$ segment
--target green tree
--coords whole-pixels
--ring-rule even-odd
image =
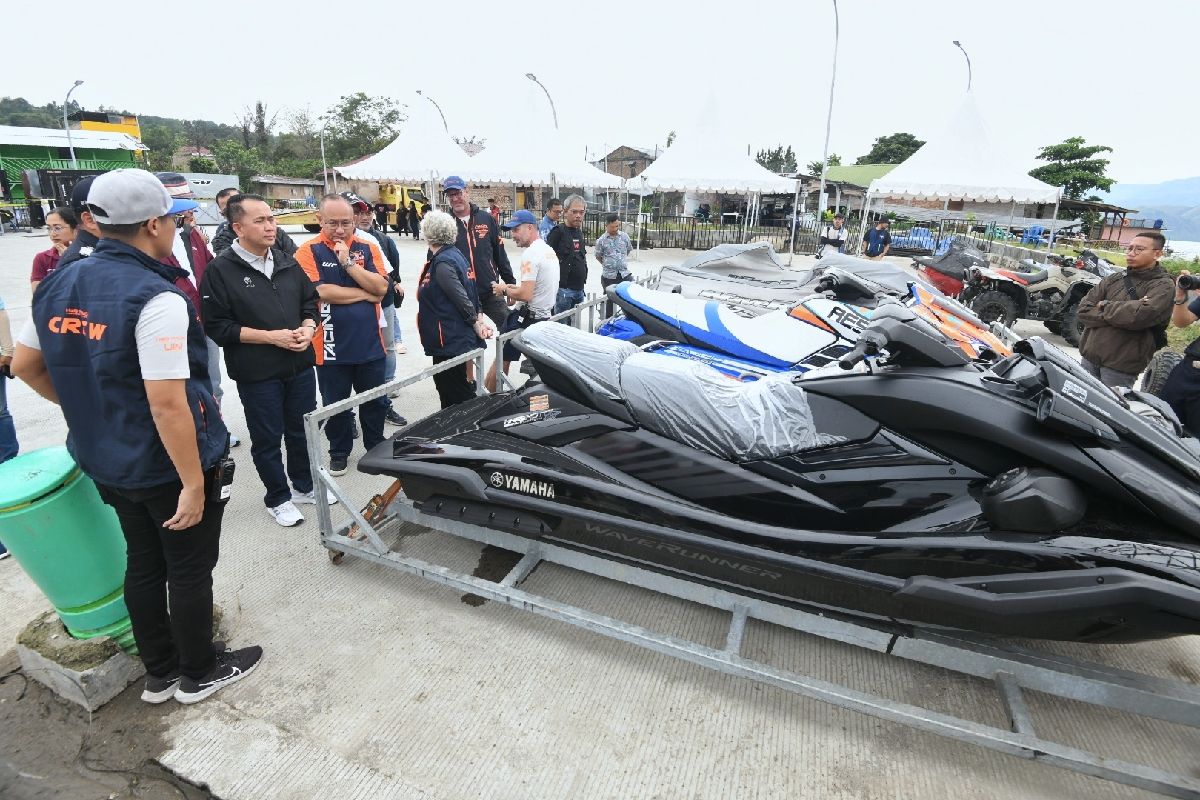
[[[814,175],[819,175],[822,171],[822,161],[816,160],[806,165],[807,174]],[[828,155],[828,164],[830,167],[835,166],[840,166],[842,162],[840,155],[834,153]]]
[[[215,143],[211,149],[219,171],[224,174],[236,174],[242,187],[249,188],[250,180],[253,176],[262,174],[264,170],[264,161],[255,149],[246,147],[236,139],[226,139]]]
[[[188,168],[189,172],[198,173],[216,173],[217,169],[216,163],[209,158],[196,156],[189,159],[188,164]]]
[[[786,149],[781,145],[771,149],[760,150],[756,155],[756,161],[767,169],[777,173],[790,173],[796,171],[796,157],[790,144]]]
[[[899,132],[894,134],[879,137],[875,140],[871,149],[867,154],[858,158],[855,164],[897,164],[903,162],[926,143],[909,133]]]
[[[339,103],[329,113],[329,120],[326,132],[326,151],[333,161],[344,161],[376,153],[394,139],[398,134],[402,123],[406,120],[396,100],[384,97],[370,97],[362,92],[340,97]]]
[[[163,171],[172,169],[172,160],[177,149],[184,144],[183,137],[164,125],[154,125],[143,129],[142,141],[150,149],[147,158],[147,164],[152,171]]]
[[[1054,186],[1062,187],[1066,197],[1077,200],[1082,198],[1085,192],[1095,188],[1107,191],[1116,182],[1105,175],[1110,160],[1095,157],[1103,152],[1113,152],[1111,147],[1100,145],[1087,145],[1083,137],[1069,137],[1060,144],[1043,147],[1037,156],[1037,160],[1050,162],[1030,171],[1029,175]]]

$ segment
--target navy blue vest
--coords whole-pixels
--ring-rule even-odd
[[[186,298],[172,283],[183,271],[159,262],[125,243],[103,238],[89,257],[51,274],[37,289],[32,310],[42,354],[69,428],[67,447],[83,471],[99,483],[122,489],[144,489],[180,480],[153,422],[140,368],[135,335],[138,318],[147,302],[161,292],[172,292]],[[208,371],[208,351],[202,328],[189,302],[189,324],[186,342],[190,372],[185,391],[194,422],[201,465],[206,470],[214,466],[226,449],[229,436],[213,396]]]
[[[424,350],[428,356],[458,356],[483,345],[474,331],[473,325],[464,320],[458,308],[432,277],[437,269],[455,270],[463,283],[468,297],[478,313],[480,309],[474,273],[466,259],[458,249],[452,246],[444,246],[426,265],[419,280],[418,289],[418,330]]]

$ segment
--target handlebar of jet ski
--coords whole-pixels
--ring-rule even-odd
[[[878,344],[872,339],[867,339],[864,335],[851,351],[843,355],[839,360],[839,366],[844,370],[851,370],[869,355],[877,355],[879,351]]]

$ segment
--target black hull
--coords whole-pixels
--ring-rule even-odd
[[[731,460],[657,433],[641,406],[642,425],[620,399],[601,397],[547,361],[536,364],[548,383],[475,399],[410,426],[360,460],[360,471],[400,478],[406,495],[424,512],[653,568],[742,593],[879,621],[1007,636],[1082,641],[1138,641],[1200,632],[1200,447],[1128,412],[1111,393],[1049,351],[1006,359],[1007,368],[907,368],[883,375],[852,375],[803,381],[812,425],[831,439],[752,460]],[[995,503],[995,491],[1021,469],[1047,476],[1030,482],[1033,496],[1048,486],[1071,484],[1062,503],[1034,501],[1033,513],[1013,514],[1029,497]]]
[[[1128,642],[1200,633],[1200,589],[1137,570],[1106,564],[1096,551],[1104,542],[1072,549],[1013,542],[989,542],[985,537],[933,536],[887,545],[871,534],[861,534],[858,542],[843,549],[843,562],[805,557],[806,550],[831,553],[829,532],[794,531],[786,552],[738,542],[735,530],[720,538],[566,506],[556,502],[491,488],[474,470],[413,462],[396,464],[388,442],[361,463],[363,471],[400,477],[406,494],[423,513],[600,555],[751,596],[811,607],[871,620],[1005,636],[1054,640]],[[959,552],[972,548],[974,565],[985,570],[968,577],[942,578],[926,575],[895,577],[848,565],[856,561],[903,559],[924,564],[931,572],[944,570],[937,551]],[[1043,570],[1001,570],[1004,564],[1040,564]],[[877,545],[855,557],[866,540]],[[672,509],[665,503],[655,510],[666,515]],[[813,546],[805,547],[806,533]]]

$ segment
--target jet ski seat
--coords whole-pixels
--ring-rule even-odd
[[[630,423],[634,421],[622,397],[620,385],[620,366],[627,358],[640,351],[636,346],[627,341],[587,333],[572,326],[554,322],[537,322],[526,329],[512,341],[516,349],[533,362],[542,381],[551,388],[569,398],[601,412]]]
[[[834,443],[840,438],[818,433],[805,391],[792,381],[794,376],[780,373],[747,383],[732,380],[704,364],[641,351],[624,359],[620,367],[621,391],[636,423],[651,431],[725,459],[738,462],[776,458]]]

